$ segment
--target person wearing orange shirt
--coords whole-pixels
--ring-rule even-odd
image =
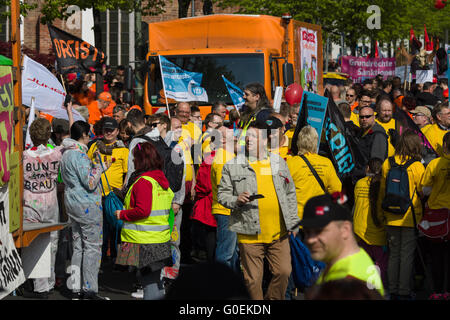
[[[97,100],[93,101],[87,105],[89,112],[89,118],[88,122],[93,125],[104,116],[113,117],[113,109],[116,104],[112,99],[111,94],[107,92],[103,92],[99,94],[99,95]]]

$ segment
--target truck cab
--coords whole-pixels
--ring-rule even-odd
[[[275,87],[280,86],[285,87],[295,81],[300,82],[300,60],[295,58],[297,52],[296,45],[295,24],[277,17],[254,15],[232,15],[222,14],[180,19],[149,24],[149,52],[147,56],[148,68],[148,74],[146,78],[144,94],[144,107],[147,114],[167,111],[158,56],[162,56],[186,71],[198,72],[203,74],[201,86],[208,92],[208,102],[199,102],[201,113],[203,118],[211,111],[210,107],[214,102],[223,101],[229,106],[233,105],[221,75],[242,89],[251,82],[258,82],[264,85],[268,99],[274,99]],[[172,106],[177,102],[167,98],[167,105]]]

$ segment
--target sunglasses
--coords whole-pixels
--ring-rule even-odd
[[[346,97],[354,97],[354,95],[346,94]]]
[[[363,119],[368,119],[372,117],[373,115],[374,114],[370,115],[360,115],[359,117]]]
[[[157,125],[161,122],[155,122],[151,124],[151,127],[154,127],[152,128],[157,127]]]

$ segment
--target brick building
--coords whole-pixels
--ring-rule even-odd
[[[130,35],[134,34],[135,24],[130,22],[135,20],[134,12],[130,14],[119,10],[109,10],[106,12],[102,12],[100,17],[102,32],[102,42],[101,47],[106,54],[108,58],[107,64],[114,66],[121,65],[126,65],[131,61],[135,59],[135,41]],[[29,12],[25,18],[21,33],[22,41],[22,45],[39,53],[46,54],[52,50],[51,45],[51,41],[47,26],[40,23],[42,4],[37,0],[33,0],[38,3],[38,7],[34,10]],[[54,25],[94,45],[93,21],[92,10],[81,12],[76,12],[66,21],[57,20],[52,23]],[[166,0],[165,13],[157,16],[143,16],[142,34],[147,43],[148,41],[146,27],[147,23],[178,19],[178,1],[174,0]],[[0,23],[0,41],[9,41],[8,33],[7,20],[3,19]],[[195,16],[203,15],[203,0],[194,0],[194,6]],[[232,13],[237,11],[232,9],[221,9],[213,5],[213,13]],[[192,16],[192,2],[188,11],[188,17]],[[67,10],[72,10],[75,8],[70,8]]]

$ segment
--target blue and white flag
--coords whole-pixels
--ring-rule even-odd
[[[164,56],[160,56],[160,63],[163,85],[166,97],[179,101],[199,101],[208,102],[208,96],[206,90],[200,86],[203,74],[201,73],[186,71],[168,60]]]
[[[224,81],[233,103],[238,109],[243,106],[245,102],[243,98],[244,93],[241,89],[227,79],[222,75],[222,77]]]

